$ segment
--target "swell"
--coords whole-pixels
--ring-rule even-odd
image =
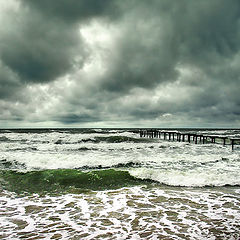
[[[60,138],[62,139],[54,140],[53,142],[50,140],[46,141],[48,140],[37,139],[39,140],[33,139],[11,139],[5,136],[1,136],[0,138],[0,142],[17,143],[28,143],[28,144],[32,143],[37,144],[37,143],[44,144],[54,143],[55,144],[70,144],[89,143],[99,143],[103,142],[108,143],[120,143],[124,142],[135,143],[145,143],[152,142],[156,141],[154,139],[144,138],[137,138],[126,136],[117,136],[111,135],[113,136],[98,136],[87,138],[80,139],[76,141],[71,141],[64,139]]]
[[[148,166],[145,164],[143,164],[136,162],[129,161],[131,162],[123,163],[119,163],[114,165],[108,166],[101,165],[93,166],[88,166],[86,165],[79,168],[77,169],[80,170],[94,170],[111,169],[111,168],[116,169],[121,168],[121,169],[125,168],[129,169],[127,168],[139,168],[144,166],[144,167]]]
[[[36,171],[21,172],[14,170],[0,170],[0,189],[6,190],[20,194],[31,194],[35,193],[42,194],[50,194],[79,193],[91,190],[107,190],[140,185],[157,186],[180,187],[193,187],[197,188],[201,187],[239,187],[239,184],[219,184],[215,185],[211,184],[206,184],[203,186],[191,186],[178,183],[172,184],[165,182],[158,181],[148,178],[139,178],[132,175],[127,171],[114,169],[91,170],[87,171],[76,169],[56,169]]]
[[[124,142],[141,143],[151,142],[155,141],[153,139],[141,138],[136,138],[125,136],[97,136],[97,137],[85,139],[82,139],[81,142],[93,142],[98,143],[102,142],[111,143],[118,143]]]
[[[83,171],[75,169],[56,169],[52,170],[33,171],[27,172],[20,172],[12,170],[0,170],[0,184],[3,189],[14,192],[19,193],[58,193],[81,190],[100,190],[115,189],[123,187],[145,184],[153,181],[149,180],[144,180],[131,176],[129,172],[120,170],[109,169],[103,170]]]
[[[86,128],[45,128],[47,129],[41,128],[32,128],[26,129],[28,128],[24,128],[22,129],[0,129],[0,133],[30,133],[39,134],[56,132],[59,133],[81,134],[90,134],[92,133],[109,134],[109,132],[113,132],[115,133],[127,131],[123,129],[104,129],[98,128],[100,129]]]
[[[10,139],[5,136],[0,136],[0,142],[7,142],[12,141]]]
[[[19,162],[15,160],[11,161],[9,161],[6,159],[0,159],[0,170],[21,170],[26,169],[26,168],[25,164],[21,163],[19,163]]]
[[[137,138],[125,136],[117,136],[111,135],[113,136],[96,136],[94,137],[81,139],[76,142],[69,142],[62,139],[55,141],[55,144],[68,144],[85,143],[99,143],[103,142],[108,143],[120,143],[124,142],[135,143],[143,143],[152,142],[155,140],[153,139],[141,138]]]

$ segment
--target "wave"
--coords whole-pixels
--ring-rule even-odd
[[[65,151],[74,152],[81,151],[79,152],[90,151],[103,151],[103,148],[99,147],[100,148],[92,147],[80,147],[78,148],[69,148],[65,149]],[[134,148],[130,148],[122,147],[123,148],[118,148],[117,150],[118,152],[127,151],[132,151],[133,149]],[[116,151],[116,149],[112,148],[107,148],[108,151]],[[144,149],[147,147],[143,146],[145,147],[137,147],[138,151],[140,149]],[[154,148],[153,146],[149,146],[148,148]]]
[[[99,149],[95,148],[81,147],[80,148],[74,149],[68,149],[71,151],[96,151]]]
[[[189,169],[178,169],[170,168],[166,169],[158,168],[148,168],[144,167],[142,168],[133,168],[129,170],[129,173],[136,178],[144,180],[144,179],[149,180],[150,178],[153,182],[157,182],[158,184],[162,184],[170,186],[179,187],[213,187],[234,186],[240,186],[240,180],[238,172],[221,171],[218,169],[205,168],[205,169],[201,168]]]
[[[135,162],[129,161],[131,162],[123,163],[119,163],[114,165],[108,166],[99,165],[95,166],[83,166],[79,168],[76,169],[83,170],[91,170],[95,169],[93,170],[109,169],[117,169],[122,168],[120,169],[128,168],[126,169],[131,168],[139,168],[144,166],[145,168],[146,164],[142,164],[137,162]]]
[[[157,140],[145,138],[137,138],[126,136],[115,136],[111,135],[113,136],[97,136],[89,138],[84,138],[79,140],[75,142],[68,141],[63,139],[59,139],[54,142],[56,144],[70,144],[89,143],[102,143],[100,142],[109,143],[121,143],[125,142],[132,143],[145,143],[154,142]]]
[[[123,129],[113,129],[89,128],[51,128],[53,129],[48,128],[44,129],[45,128],[35,128],[37,129],[31,128],[27,129],[23,128],[24,129],[0,129],[0,133],[28,133],[33,134],[31,133],[42,134],[46,134],[55,132],[60,133],[80,134],[85,134],[98,133],[102,134],[117,133],[125,132],[127,130]],[[132,132],[131,129],[130,132]]]
[[[125,136],[110,136],[102,137],[98,136],[94,138],[84,139],[81,141],[85,142],[90,141],[100,143],[98,142],[115,143],[127,142],[140,143],[152,142],[154,141],[153,139],[141,138],[137,138]]]
[[[17,162],[16,160],[10,161],[9,161],[6,159],[1,159],[0,162],[0,169],[9,169],[7,170],[11,169],[18,170],[26,169],[26,168],[25,164]]]
[[[53,193],[55,194],[65,192],[75,192],[90,190],[100,190],[115,189],[123,187],[146,184],[152,181],[139,179],[131,175],[128,171],[109,169],[105,170],[83,171],[75,169],[55,169],[53,170],[46,170],[25,172],[21,172],[10,170],[0,170],[0,185],[3,189],[14,192],[19,193]]]
[[[0,142],[7,142],[11,140],[5,136],[0,136]]]
[[[79,193],[92,190],[105,190],[116,189],[124,187],[129,187],[138,185],[157,186],[184,187],[209,187],[240,186],[240,180],[236,180],[236,176],[231,177],[224,175],[215,176],[210,174],[186,173],[175,171],[164,171],[160,169],[148,169],[136,166],[132,163],[124,164],[119,164],[106,170],[103,166],[93,169],[87,167],[87,172],[84,168],[78,169],[58,169],[27,171],[23,172],[14,170],[0,170],[0,189],[6,190],[20,194],[33,194],[31,193],[45,194]]]
[[[39,150],[35,147],[21,147],[23,148],[18,147],[16,148],[11,148],[13,149],[9,148],[7,151],[9,152],[20,151],[35,151]]]
[[[125,142],[138,143],[142,143],[155,142],[156,140],[157,139],[141,138],[137,138],[126,136],[119,136],[114,135],[108,136],[101,136],[97,135],[99,136],[95,136],[87,138],[82,138],[82,137],[78,140],[73,141],[73,140],[66,139],[62,138],[54,140],[52,143],[62,145],[63,144],[71,144],[90,143],[99,143],[103,142],[108,143],[120,143]],[[0,136],[0,142],[25,143],[44,144],[46,144],[51,143],[51,140],[35,139],[23,139],[25,138],[17,139],[18,138],[11,139],[5,136]]]
[[[0,138],[0,142],[11,143],[25,143],[29,141],[28,139],[11,139],[5,136],[1,136]],[[37,143],[42,141],[35,141]],[[32,142],[34,142],[33,140]]]

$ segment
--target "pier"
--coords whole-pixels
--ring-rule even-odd
[[[140,137],[153,138],[157,138],[166,140],[171,141],[185,142],[198,144],[199,143],[205,144],[208,143],[214,143],[214,144],[218,143],[222,143],[224,147],[226,145],[231,145],[231,149],[234,150],[234,146],[240,144],[240,138],[233,138],[226,136],[212,135],[208,135],[192,133],[184,132],[172,131],[168,131],[153,129],[143,129],[139,130]]]

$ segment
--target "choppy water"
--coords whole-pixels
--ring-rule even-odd
[[[166,141],[162,139],[139,138],[139,133],[127,130],[75,129],[50,130],[1,130],[0,135],[0,238],[7,239],[144,239],[240,239],[240,149],[238,145],[233,152],[230,146],[222,146],[222,144],[200,144]],[[224,135],[234,137],[240,137],[240,130],[202,130],[205,134]]]

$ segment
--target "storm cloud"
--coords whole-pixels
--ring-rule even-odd
[[[238,0],[189,1],[185,0],[152,0],[148,1],[140,0],[123,1],[111,0],[102,1],[98,0],[49,0],[12,0],[8,2],[0,0],[1,9],[0,14],[0,107],[5,110],[0,117],[2,127],[13,126],[72,126],[147,127],[240,127],[240,103],[239,87],[240,79],[240,4]]]

